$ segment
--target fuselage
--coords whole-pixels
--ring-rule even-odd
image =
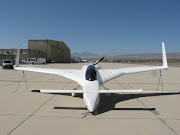
[[[100,94],[98,92],[100,88],[101,84],[99,80],[98,75],[97,69],[99,69],[101,68],[97,65],[89,64],[91,65],[85,66],[83,68],[84,72],[85,76],[84,76],[85,78],[83,82],[83,87],[82,85],[84,92],[83,97],[85,106],[86,106],[89,111],[92,112],[97,108],[99,104]]]

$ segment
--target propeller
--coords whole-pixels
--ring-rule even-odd
[[[95,65],[102,61],[104,58],[103,56],[100,60],[94,62],[93,65]]]

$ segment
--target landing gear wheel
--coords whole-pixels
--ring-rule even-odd
[[[73,96],[71,97],[76,97],[78,95],[75,93],[70,94]]]
[[[106,96],[111,96],[111,93],[106,93]],[[108,88],[105,90],[110,90]]]

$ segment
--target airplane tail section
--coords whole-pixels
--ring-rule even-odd
[[[20,46],[22,45],[19,44],[17,52],[16,61],[15,66],[18,67],[19,67],[19,63],[20,55]]]
[[[82,90],[51,90],[45,89],[41,89],[39,90],[30,90],[33,92],[48,93],[84,93],[84,91]]]
[[[125,89],[123,90],[99,90],[98,93],[141,93],[142,91],[142,89],[132,90]]]
[[[142,91],[142,87],[141,89],[137,89],[131,90],[132,89],[117,90],[99,90],[98,92],[99,94],[108,93],[114,93],[127,94],[131,94],[142,93],[146,94],[144,93],[170,93],[172,92],[164,91]],[[43,93],[47,93],[56,94],[60,93],[58,94],[63,93],[69,93],[73,94],[71,93],[75,94],[79,93],[83,93],[86,91],[82,90],[55,90],[45,89],[41,89],[39,90],[31,90],[32,92]],[[180,91],[176,92],[179,93],[180,93]]]
[[[83,93],[86,91],[82,90],[55,90],[45,89],[41,89],[39,90],[31,90],[32,92],[45,93]],[[142,91],[142,89],[134,90],[129,90],[126,89],[122,90],[99,90],[98,93],[141,93]]]

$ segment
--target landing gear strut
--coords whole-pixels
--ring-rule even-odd
[[[73,97],[76,97],[77,95],[77,93],[71,93],[72,98]],[[73,90],[78,90],[76,88]]]

